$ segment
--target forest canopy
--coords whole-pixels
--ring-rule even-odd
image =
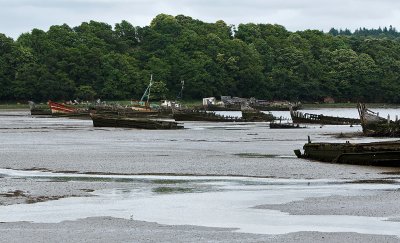
[[[198,99],[204,97],[226,95],[264,99],[303,101],[320,101],[327,96],[343,102],[352,101],[400,103],[400,35],[394,27],[374,29],[359,29],[355,31],[331,29],[328,33],[316,30],[289,32],[284,26],[273,24],[240,24],[236,26],[229,25],[221,20],[214,23],[208,23],[181,15],[175,16],[160,14],[153,19],[149,26],[139,27],[124,20],[112,26],[106,23],[92,21],[73,27],[66,25],[53,25],[46,31],[35,29],[28,33],[22,34],[15,40],[0,33],[0,101],[25,100],[43,101],[50,100],[91,99],[98,98],[109,100],[140,99],[152,73],[155,82],[153,99],[169,98],[174,99],[180,90],[181,80],[185,81],[184,99]]]

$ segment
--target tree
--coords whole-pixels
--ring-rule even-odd
[[[91,86],[87,85],[82,85],[77,88],[76,97],[82,100],[93,101],[97,94],[96,93]]]

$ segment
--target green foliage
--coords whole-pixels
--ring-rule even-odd
[[[315,30],[291,32],[279,25],[249,23],[231,27],[221,20],[211,23],[207,23],[182,15],[175,16],[160,14],[154,18],[149,26],[137,27],[124,20],[114,26],[96,21],[85,22],[73,28],[65,24],[51,26],[48,31],[34,29],[28,33],[21,34],[16,41],[0,33],[0,101],[13,100],[68,100],[78,98],[86,100],[97,98],[115,100],[140,99],[148,84],[150,75],[155,79],[150,100],[175,98],[181,88],[181,80],[185,81],[184,99],[193,100],[208,96],[228,95],[266,99],[285,99],[295,101],[320,101],[328,95],[338,101],[394,102],[400,104],[400,34],[392,27],[375,29],[341,30],[331,29],[328,34]]]
[[[81,99],[82,100],[86,100],[91,101],[95,99],[96,93],[91,86],[86,85],[82,85],[78,87],[76,92],[77,98]]]

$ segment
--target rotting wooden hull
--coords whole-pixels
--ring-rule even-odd
[[[298,157],[316,160],[324,162],[351,164],[363,165],[386,166],[400,166],[400,141],[388,142],[360,143],[308,143],[303,146],[304,154],[301,154],[299,150],[296,150],[295,153]]]
[[[272,114],[268,113],[264,113],[260,111],[256,110],[242,110],[242,119],[243,119],[248,122],[263,122],[274,121],[275,119],[275,118]]]
[[[92,117],[94,127],[117,127],[126,128],[147,129],[154,130],[161,129],[165,130],[170,129],[183,129],[182,125],[176,122],[172,121],[154,120],[142,118],[130,118],[114,116],[105,116],[101,115],[91,114],[91,119]]]
[[[30,110],[32,116],[33,115],[40,115],[38,116],[42,115],[51,116],[52,114],[50,109],[46,108],[34,108]]]
[[[271,105],[253,104],[249,104],[250,107],[261,111],[289,111],[290,109],[289,105]],[[210,105],[204,106],[204,109],[210,111],[241,111],[241,106],[240,104],[236,104],[234,105],[227,105],[223,106],[215,105]],[[293,110],[297,110],[301,108],[301,105],[293,105],[292,108]]]
[[[240,122],[244,121],[243,119],[235,117],[225,116],[218,115],[212,112],[208,112],[195,110],[194,111],[190,110],[186,111],[175,111],[173,114],[173,118],[177,121],[200,121],[221,122]]]
[[[52,113],[52,116],[55,117],[63,117],[67,118],[84,119],[90,119],[90,115],[89,111],[85,112],[79,112],[63,113]]]
[[[319,114],[304,113],[297,111],[291,110],[290,113],[293,123],[301,123],[312,124],[333,125],[350,125],[361,124],[360,119],[350,118],[336,117],[321,115],[323,114],[317,115]]]
[[[42,104],[38,105],[34,102],[32,101],[28,101],[29,104],[31,115],[50,115],[51,117],[51,111],[48,105],[44,105]]]
[[[288,123],[279,123],[271,122],[270,124],[270,128],[273,129],[293,129],[306,128],[303,126],[298,125],[300,124]]]
[[[48,101],[48,104],[51,111],[51,115],[54,117],[61,117],[74,118],[81,119],[79,118],[88,119],[90,118],[89,112],[89,109],[71,107],[63,104],[51,101]]]
[[[289,105],[291,104],[283,105],[276,105],[272,104],[268,105],[256,104],[250,104],[250,107],[263,111],[288,111],[290,110],[290,106],[292,107],[292,110],[299,110],[301,107],[301,105],[297,104],[298,105]]]
[[[365,104],[358,104],[358,110],[364,135],[368,136],[385,137],[400,137],[400,121],[396,120],[397,121],[393,121],[388,117],[387,119],[380,117],[378,113],[372,111],[366,108]]]
[[[163,112],[157,111],[146,112],[138,111],[127,109],[107,110],[103,109],[99,110],[95,109],[96,110],[96,114],[106,115],[117,116],[132,118],[171,118],[172,120],[172,113]]]
[[[241,110],[240,105],[225,106],[211,105],[207,105],[209,106],[204,106],[204,109],[208,111],[239,111]]]

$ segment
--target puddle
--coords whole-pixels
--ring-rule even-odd
[[[259,205],[272,204],[283,204],[311,197],[325,197],[335,195],[353,196],[358,195],[370,195],[383,190],[390,190],[399,189],[398,185],[377,183],[349,183],[345,180],[302,180],[267,178],[194,176],[167,176],[89,175],[56,173],[33,171],[18,171],[6,169],[0,169],[0,175],[7,177],[22,178],[27,177],[41,179],[61,178],[72,181],[86,179],[122,181],[131,182],[128,188],[119,188],[89,192],[94,197],[75,198],[65,198],[54,201],[50,201],[31,204],[20,204],[0,207],[0,222],[30,221],[36,223],[55,223],[67,220],[75,220],[90,217],[106,216],[160,223],[170,225],[190,225],[214,227],[234,228],[236,232],[241,232],[263,234],[282,234],[303,231],[338,232],[352,232],[369,234],[392,235],[400,236],[400,223],[389,221],[383,217],[368,217],[337,215],[293,215],[275,210],[258,209],[254,208]]]

